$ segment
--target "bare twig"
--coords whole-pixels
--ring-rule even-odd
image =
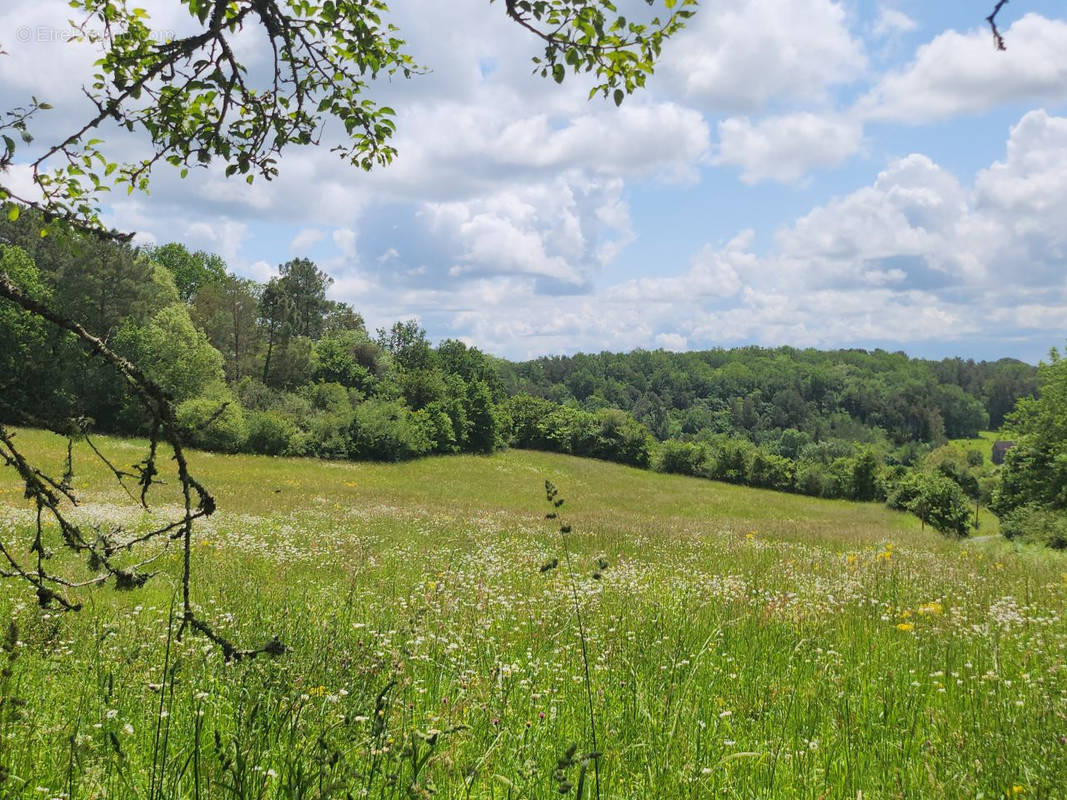
[[[173,403],[167,392],[132,363],[115,353],[103,340],[88,332],[85,328],[24,293],[0,271],[0,296],[73,336],[117,370],[152,420],[148,454],[137,467],[141,506],[148,508],[148,490],[160,481],[156,460],[160,441],[170,446],[182,495],[181,516],[134,537],[123,537],[121,526],[106,532],[98,528],[91,537],[67,517],[62,503],[77,504],[70,485],[73,475],[72,445],[68,434],[68,451],[64,476],[57,480],[31,464],[15,445],[15,434],[0,426],[0,460],[17,472],[25,485],[25,497],[36,506],[36,525],[30,550],[35,562],[32,567],[22,564],[11,549],[0,541],[0,563],[7,561],[7,568],[0,568],[0,577],[18,578],[32,585],[41,606],[57,604],[64,610],[80,610],[81,603],[65,595],[67,591],[112,581],[119,590],[141,587],[152,575],[140,569],[158,557],[158,553],[131,566],[117,563],[115,555],[152,541],[182,540],[183,554],[181,579],[182,609],[178,638],[188,627],[220,646],[227,660],[266,653],[278,655],[287,649],[275,638],[259,649],[241,650],[196,615],[190,594],[193,523],[215,512],[215,499],[191,473],[183,448],[184,431],[177,425]],[[48,524],[56,525],[64,547],[84,558],[92,577],[78,582],[55,572],[48,565],[52,555],[45,542]],[[137,500],[122,479],[134,476],[115,467],[86,436],[92,451],[104,463],[130,497]]]
[[[986,19],[990,26],[993,37],[995,48],[999,51],[1006,51],[1006,46],[1005,41],[997,26],[996,21],[997,16],[1001,10],[1010,0],[998,0],[992,12]]]

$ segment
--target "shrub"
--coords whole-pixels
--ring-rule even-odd
[[[862,501],[884,500],[885,496],[879,478],[881,467],[881,462],[871,449],[866,449],[852,460],[850,495],[851,499]]]
[[[1059,550],[1067,549],[1067,514],[1043,508],[1034,504],[1027,504],[1016,509],[1001,521],[1001,531],[1006,538],[1027,542],[1036,543]]]
[[[828,480],[825,466],[817,462],[802,462],[797,465],[794,481],[795,492],[814,497],[825,497],[828,485]]]
[[[728,439],[719,443],[714,453],[713,459],[709,459],[709,467],[708,478],[743,484],[748,481],[749,465],[755,447],[747,441],[742,439]]]
[[[703,445],[692,442],[686,442],[672,439],[663,442],[659,449],[656,461],[656,469],[661,472],[695,476],[699,476],[703,474],[706,467],[708,454],[706,449]]]
[[[195,328],[184,305],[172,305],[161,309],[145,326],[139,326],[130,317],[115,335],[114,349],[140,367],[148,377],[155,381],[179,403],[200,396],[203,387],[221,383],[224,376],[222,355],[211,346],[203,332]]]
[[[572,406],[559,406],[554,409],[538,424],[539,438],[545,449],[562,453],[578,455],[589,455],[594,448],[597,430],[599,426],[595,415]]]
[[[755,449],[749,463],[747,477],[748,484],[757,487],[786,491],[792,489],[794,484],[795,470],[794,462],[781,456],[770,454],[760,449]]]
[[[254,411],[247,414],[247,436],[244,448],[249,452],[270,455],[278,455],[289,452],[298,431],[297,427],[289,418],[275,411]]]
[[[247,426],[243,408],[228,388],[220,384],[207,387],[200,395],[180,404],[176,411],[177,424],[185,431],[189,441],[196,446],[204,449],[226,452],[235,452],[241,449],[247,437]]]
[[[468,426],[465,447],[468,451],[480,453],[491,453],[500,446],[500,426],[489,388],[485,381],[475,380],[468,383],[467,400],[465,408]]]
[[[369,400],[357,406],[350,428],[349,455],[354,458],[387,461],[398,461],[417,457],[431,451],[433,444],[425,428],[418,424],[411,411],[401,403],[396,401]]]
[[[644,468],[650,466],[653,438],[647,428],[625,412],[617,409],[604,409],[596,413],[598,428],[594,449],[590,454],[597,458]]]
[[[352,423],[353,414],[333,414],[321,411],[312,413],[305,422],[303,442],[304,453],[322,458],[333,459],[342,459],[348,457],[350,450],[349,430]]]
[[[518,394],[507,399],[502,406],[505,434],[508,442],[512,447],[543,449],[545,445],[541,424],[556,407],[551,401],[526,394]]]
[[[445,411],[441,403],[433,403],[413,413],[415,422],[427,435],[430,441],[433,452],[442,453],[452,453],[458,450],[453,421]]]

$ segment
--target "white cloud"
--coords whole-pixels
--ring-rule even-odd
[[[446,316],[452,332],[469,337],[490,351],[522,356],[548,352],[651,346],[678,348],[755,343],[806,346],[915,346],[931,342],[967,342],[989,336],[992,328],[1004,341],[1035,342],[1038,354],[1061,338],[1067,319],[1067,237],[1059,217],[1067,202],[1067,120],[1038,111],[1025,115],[1011,131],[1005,159],[980,172],[970,185],[924,155],[913,154],[890,163],[869,185],[814,208],[780,231],[770,252],[758,253],[754,234],[747,230],[722,247],[704,246],[681,273],[631,279],[578,295],[548,298],[538,294],[532,281],[506,276],[484,278],[462,311]],[[436,291],[433,302],[462,304],[458,289]]]
[[[258,282],[265,283],[276,276],[276,268],[262,259],[251,264],[243,271],[245,275],[252,278]]]
[[[720,142],[712,163],[741,167],[741,181],[751,184],[766,180],[795,182],[814,169],[835,166],[858,152],[862,141],[862,125],[856,120],[841,116],[802,112],[766,118],[753,124],[747,117],[732,117],[719,123],[718,130]]]
[[[1067,49],[1067,22],[1028,13],[1003,32],[1010,44],[1006,51],[998,52],[991,45],[988,28],[976,28],[966,34],[948,30],[919,48],[913,61],[901,69],[885,75],[859,105],[873,119],[917,123],[982,112],[1001,104],[1026,100],[1062,100],[1067,94],[1067,59],[1062,58]]]
[[[613,303],[663,303],[668,304],[718,298],[727,298],[736,294],[742,287],[740,274],[751,270],[757,259],[747,251],[753,239],[753,231],[749,230],[741,233],[719,251],[708,244],[692,258],[689,271],[679,276],[638,278],[612,287],[604,293],[605,299]]]
[[[951,249],[951,232],[966,210],[966,194],[954,176],[923,155],[913,154],[896,161],[880,173],[873,184],[813,210],[796,221],[792,227],[779,233],[778,244],[783,251],[796,258],[850,266],[867,261],[902,256],[936,257],[939,264]],[[835,269],[833,277],[841,277]]]
[[[305,253],[324,238],[326,234],[323,230],[315,228],[302,228],[291,241],[290,246],[291,251],[298,254]]]
[[[184,226],[176,235],[172,234],[166,241],[179,241],[185,244],[191,249],[202,249],[219,254],[224,260],[231,264],[240,261],[240,249],[248,234],[248,227],[246,223],[230,219],[223,219],[210,222],[197,221]]]
[[[344,259],[350,262],[358,258],[357,246],[358,240],[358,236],[356,232],[349,228],[340,228],[334,230],[331,235],[332,240],[334,244],[341,253]]]
[[[654,336],[654,343],[660,348],[671,351],[680,352],[686,350],[688,342],[687,338],[675,333],[661,333]]]
[[[1013,280],[1032,285],[1054,285],[1057,278],[1067,274],[1067,227],[1063,223],[1067,200],[1067,118],[1051,116],[1043,110],[1028,112],[1012,129],[1007,148],[1007,158],[978,173],[975,183],[974,206],[983,223],[986,247],[1001,265],[1025,265],[1023,269],[1012,271]]]
[[[692,21],[690,29],[678,37],[664,53],[662,70],[667,80],[691,100],[709,109],[754,111],[774,100],[817,100],[823,98],[828,86],[849,83],[862,75],[867,63],[862,43],[850,33],[843,4],[829,0],[740,0],[729,4],[706,4]]]
[[[581,287],[602,261],[615,240],[629,238],[628,217],[621,199],[622,181],[584,178],[580,173],[570,173],[547,183],[534,184],[501,191],[475,200],[425,204],[423,214],[431,231],[441,238],[444,246],[450,243],[454,261],[449,274],[454,277],[469,275],[528,275],[551,279],[575,287]]]
[[[875,36],[882,37],[892,36],[896,34],[910,32],[916,29],[918,25],[913,19],[900,10],[884,6],[879,10],[879,15],[874,24],[872,30]]]

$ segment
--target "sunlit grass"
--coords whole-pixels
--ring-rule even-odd
[[[605,797],[888,798],[1060,797],[1067,782],[1067,631],[1064,624],[1067,562],[1055,555],[994,542],[951,542],[880,505],[824,501],[642,471],[544,453],[508,452],[489,457],[448,457],[387,466],[193,453],[193,468],[217,494],[220,510],[197,534],[194,592],[204,614],[243,646],[278,635],[292,650],[280,659],[227,664],[202,638],[174,641],[169,619],[178,553],[163,557],[164,572],[139,593],[89,592],[85,611],[62,617],[39,611],[20,585],[0,584],[0,610],[18,623],[17,657],[0,692],[26,706],[0,705],[0,763],[11,769],[0,797],[347,797],[558,798],[554,769],[570,743],[590,747],[579,648],[565,575],[539,568],[561,552],[554,525],[544,521],[543,480],[555,482],[563,496],[586,620]],[[82,449],[75,464],[86,520],[125,515],[123,497]],[[11,474],[0,473],[0,531],[9,545],[30,519]],[[23,447],[60,463],[64,451],[58,438],[22,430]],[[134,443],[101,440],[118,463],[140,458]],[[590,577],[598,556],[611,563],[600,581]]]

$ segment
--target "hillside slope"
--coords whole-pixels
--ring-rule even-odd
[[[161,573],[138,592],[85,591],[86,609],[64,616],[41,610],[17,583],[0,582],[0,620],[14,622],[18,644],[0,651],[15,676],[0,692],[14,692],[31,712],[4,718],[10,779],[56,796],[144,797],[161,784],[167,797],[335,797],[363,793],[379,798],[562,797],[556,764],[575,743],[579,757],[593,749],[575,598],[582,610],[603,797],[872,798],[1057,797],[1067,782],[1067,749],[1061,744],[1067,707],[1065,560],[1058,555],[946,539],[879,505],[813,500],[536,452],[511,451],[487,457],[457,456],[392,465],[192,454],[193,469],[217,495],[220,510],[196,533],[193,594],[198,607],[233,641],[250,646],[277,634],[290,650],[280,658],[225,664],[219,650],[195,635],[174,641],[173,607],[180,556],[173,546],[154,563]],[[148,524],[79,445],[74,466],[84,522]],[[9,549],[25,542],[34,519],[9,471],[0,472],[0,535]],[[66,451],[57,437],[22,429],[22,447],[60,465]],[[567,547],[546,512],[545,479],[561,488]],[[144,455],[137,442],[101,439],[97,444],[122,467]],[[577,783],[577,764],[565,767],[565,779]]]

